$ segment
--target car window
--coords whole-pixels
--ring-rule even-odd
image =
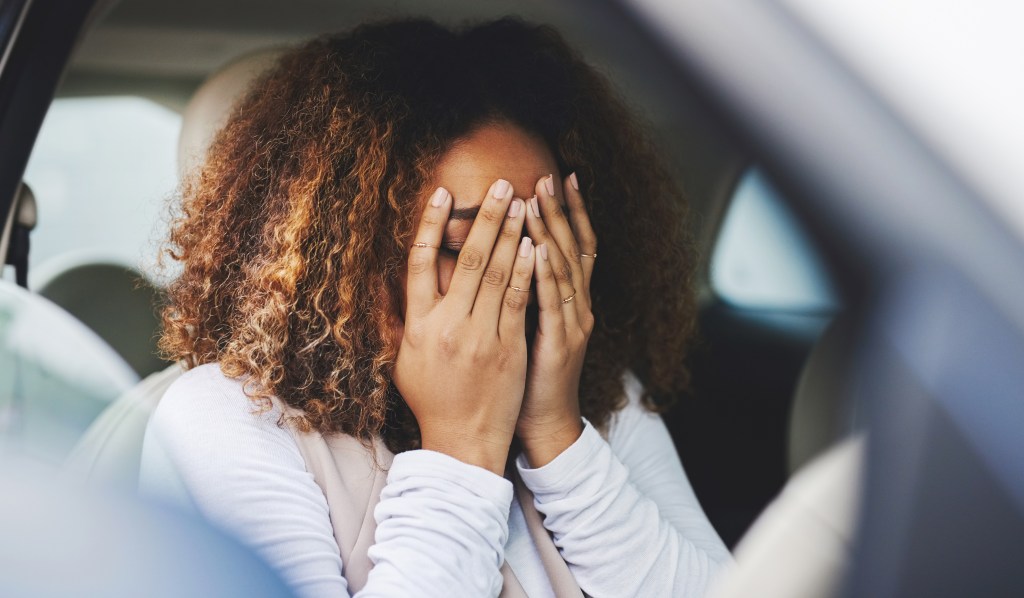
[[[711,263],[711,282],[713,290],[725,301],[737,307],[808,312],[829,312],[838,309],[837,294],[818,253],[797,219],[762,172],[753,167],[745,173],[737,186],[713,251]]]
[[[181,118],[176,112],[144,98],[125,96],[56,99],[49,109],[31,156],[24,179],[33,190],[38,204],[38,224],[31,236],[30,265],[30,284],[32,288],[68,263],[88,259],[100,259],[147,269],[151,266],[165,225],[164,205],[177,184],[176,147]]]

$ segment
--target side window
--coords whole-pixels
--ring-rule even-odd
[[[176,112],[144,98],[124,96],[56,99],[50,107],[38,137],[24,177],[36,196],[38,207],[38,225],[31,235],[30,264],[30,288],[70,263],[80,260],[98,259],[146,269],[151,265],[164,230],[164,205],[177,184],[176,148],[181,118]]]
[[[743,177],[737,187],[712,254],[711,269],[711,287],[724,301],[741,308],[807,312],[832,312],[839,307],[838,297],[820,257],[799,222],[761,172],[752,167]]]

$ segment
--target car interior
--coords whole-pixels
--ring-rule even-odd
[[[0,263],[11,263],[0,286],[0,380],[9,381],[0,394],[0,444],[62,466],[93,483],[131,489],[136,483],[144,426],[159,397],[181,370],[156,355],[161,276],[148,265],[156,252],[153,244],[128,245],[121,255],[99,250],[122,227],[146,228],[141,237],[157,239],[176,181],[161,180],[162,190],[146,198],[133,191],[135,163],[107,163],[102,172],[125,177],[124,192],[113,193],[69,179],[55,185],[54,169],[75,160],[91,171],[103,145],[121,145],[118,119],[130,111],[119,102],[127,97],[160,114],[162,128],[176,133],[147,139],[160,147],[119,147],[119,154],[140,162],[161,159],[162,172],[178,173],[191,168],[237,98],[283,48],[322,33],[343,30],[368,20],[424,14],[449,24],[513,14],[555,26],[596,66],[604,71],[646,121],[687,194],[699,276],[699,335],[689,362],[693,387],[664,417],[692,485],[711,522],[729,547],[733,548],[797,470],[854,432],[860,419],[841,389],[853,330],[815,242],[786,210],[773,185],[691,90],[679,85],[648,47],[605,20],[588,21],[560,3],[497,1],[350,1],[124,0],[110,4],[94,18],[72,55],[29,164],[21,194],[6,216]],[[55,120],[58,110],[94,109],[105,101],[112,106],[94,121],[98,136],[75,138]],[[82,235],[64,234],[50,251],[43,231],[58,225],[70,231],[95,204],[111,203],[99,213],[116,215]],[[41,155],[46,147],[61,148],[57,159]],[[149,204],[142,220],[133,201]]]

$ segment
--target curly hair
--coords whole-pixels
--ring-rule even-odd
[[[318,38],[289,52],[250,89],[213,141],[202,166],[184,182],[165,253],[184,267],[168,288],[160,344],[165,356],[191,367],[217,361],[226,376],[244,378],[246,391],[255,401],[273,395],[303,412],[302,425],[325,433],[345,433],[366,440],[378,435],[394,453],[420,446],[416,421],[391,381],[400,341],[392,331],[402,308],[401,274],[421,207],[416,200],[424,192],[436,164],[452,144],[487,123],[508,122],[539,136],[551,149],[563,175],[575,170],[602,249],[591,283],[595,322],[580,382],[581,414],[601,428],[624,403],[623,374],[631,369],[645,385],[644,406],[660,412],[689,384],[684,360],[695,328],[692,244],[686,231],[686,203],[645,132],[605,79],[574,52],[554,29],[507,18],[452,31],[426,19],[360,25],[349,33]]]

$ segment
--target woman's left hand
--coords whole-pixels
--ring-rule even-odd
[[[596,256],[597,240],[588,217],[575,175],[571,174],[560,184],[568,210],[564,208],[556,193],[557,182],[549,175],[536,183],[536,196],[528,201],[526,226],[538,252],[535,267],[536,290],[539,313],[538,327],[529,355],[525,395],[516,427],[526,458],[532,467],[540,467],[548,463],[578,439],[583,430],[579,402],[579,383],[587,345],[595,323],[591,309],[590,282]]]

